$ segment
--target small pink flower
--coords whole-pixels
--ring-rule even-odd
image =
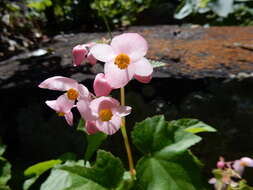
[[[89,130],[90,132],[92,126],[94,131],[98,130],[99,131],[107,134],[110,135],[114,134],[120,128],[121,124],[121,117],[123,117],[131,113],[131,107],[127,106],[120,106],[120,104],[117,100],[110,97],[106,97],[102,96],[93,100],[89,103],[82,100],[77,103],[77,107],[80,113],[84,120],[91,122],[93,122],[88,124]]]
[[[57,112],[59,116],[64,116],[67,122],[70,126],[73,124],[73,115],[71,111],[73,104],[69,101],[67,96],[65,95],[67,94],[62,94],[64,95],[59,96],[56,100],[46,101],[46,104],[51,108]]]
[[[224,158],[222,157],[220,157],[219,160],[216,165],[218,167],[216,168],[223,169],[224,168],[226,164]]]
[[[112,90],[112,88],[106,79],[103,73],[100,73],[96,75],[93,85],[94,91],[96,96],[108,96]]]
[[[141,77],[147,77],[151,75],[153,71],[153,67],[146,58],[144,58],[147,52],[148,46],[146,41],[143,37],[136,33],[124,33],[113,38],[110,45],[104,44],[98,44],[92,47],[90,51],[95,58],[100,61],[105,62],[105,66],[104,70],[106,79],[113,88],[120,88],[126,85],[134,76]]]
[[[242,175],[245,167],[253,167],[253,159],[252,159],[248,157],[244,157],[239,160],[236,160],[233,165],[234,170],[239,174]]]
[[[40,88],[48,89],[53,90],[62,91],[66,91],[66,93],[68,100],[72,102],[74,105],[75,100],[85,99],[90,98],[90,94],[88,90],[84,85],[80,84],[76,81],[70,78],[60,76],[56,76],[47,79],[40,84],[39,85]]]
[[[72,51],[73,59],[73,65],[75,66],[79,66],[85,61],[86,61],[92,65],[96,64],[97,61],[90,52],[91,51],[89,51],[91,47],[95,45],[95,43],[87,43],[89,44],[84,44],[75,46]]]

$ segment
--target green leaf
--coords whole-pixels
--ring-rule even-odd
[[[0,155],[1,157],[4,153],[6,149],[6,145],[2,144],[0,144]]]
[[[196,119],[180,119],[178,120],[174,120],[169,122],[169,126],[173,127],[174,126],[180,127],[181,128],[188,132],[196,134],[196,133],[205,132],[216,132],[216,129],[215,129],[208,125],[203,122]]]
[[[52,1],[50,0],[28,0],[28,2],[27,6],[31,8],[33,8],[39,11],[43,11],[48,7],[52,6]]]
[[[32,184],[36,183],[35,182],[40,176],[42,174],[48,170],[52,168],[56,165],[60,164],[63,161],[59,160],[51,160],[47,161],[41,162],[32,166],[31,166],[25,170],[24,174],[25,176],[29,176],[33,175],[34,176],[30,178],[25,181],[23,185],[23,189],[26,190],[30,188]]]
[[[40,175],[49,169],[50,169],[56,165],[60,164],[63,161],[59,160],[51,160],[47,161],[41,162],[32,166],[31,166],[25,170],[24,174],[25,176],[34,175]]]
[[[0,158],[0,186],[5,186],[10,179],[11,177],[11,165],[5,158],[1,157]]]
[[[200,137],[192,133],[186,132],[184,127],[181,127],[177,125],[169,125],[169,122],[165,121],[164,116],[156,116],[148,119],[136,124],[132,134],[132,140],[139,150],[144,153],[144,157],[138,162],[136,168],[137,178],[137,182],[135,185],[135,189],[142,190],[180,190],[184,189],[191,190],[201,190],[206,189],[202,181],[208,181],[202,179],[200,169],[202,165],[200,161],[189,151],[187,149],[201,140]]]
[[[86,134],[87,139],[88,143],[88,144],[85,154],[85,160],[89,160],[92,156],[97,150],[102,143],[107,137],[107,135],[103,133],[98,132],[98,133],[91,135]]]
[[[119,158],[114,157],[113,155],[105,151],[99,150],[97,155],[97,159],[95,163],[92,167],[85,167],[79,164],[65,164],[55,169],[53,169],[48,179],[41,185],[41,190],[64,190],[68,189],[69,190],[76,189],[88,190],[92,189],[97,190],[104,190],[108,188],[113,188],[117,187],[121,180],[123,176],[124,170],[123,166]]]
[[[186,132],[180,129],[179,127],[175,126],[168,127],[168,123],[163,116],[154,116],[156,117],[148,118],[141,122],[136,124],[133,133],[132,131],[132,136],[133,142],[141,152],[146,153],[153,153],[160,157],[166,157],[168,158],[184,151],[201,140],[201,138],[191,133]]]
[[[107,137],[107,135],[103,133],[98,132],[98,133],[90,135],[88,134],[87,133],[84,126],[85,126],[85,121],[82,119],[81,118],[77,127],[77,130],[84,132],[85,132],[86,138],[88,142],[88,145],[85,154],[85,160],[89,160],[92,156],[97,150],[102,143]]]

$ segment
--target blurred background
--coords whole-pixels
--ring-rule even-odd
[[[16,53],[24,51],[24,49],[30,49],[37,48],[39,42],[47,41],[50,36],[61,33],[80,32],[104,31],[105,29],[101,13],[107,18],[111,28],[118,29],[123,29],[128,26],[137,25],[179,24],[196,24],[208,26],[213,25],[252,25],[253,21],[253,0],[1,0],[0,5],[0,61],[10,57]]]

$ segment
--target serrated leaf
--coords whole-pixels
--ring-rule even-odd
[[[183,129],[188,132],[196,134],[202,132],[216,132],[216,129],[208,125],[203,122],[196,119],[180,119],[178,120],[174,120],[169,122],[169,126],[176,126],[182,129]]]
[[[121,182],[124,171],[123,165],[119,159],[115,157],[111,154],[107,152],[100,150],[97,155],[96,163],[91,167],[85,167],[78,164],[71,165],[67,164],[60,166],[52,171],[48,179],[41,185],[41,190],[56,190],[77,189],[88,190],[92,189],[97,190],[104,190],[108,188],[115,188]]]
[[[154,117],[145,119],[145,120],[139,123],[136,123],[132,136],[133,142],[140,151],[144,153],[150,153],[155,154],[160,157],[166,157],[168,158],[184,151],[193,145],[201,140],[201,138],[193,134],[180,130],[180,128],[176,126],[168,127],[168,123],[163,116],[156,116]]]
[[[132,134],[133,143],[135,144],[140,151],[144,153],[144,156],[137,164],[136,170],[137,174],[137,181],[135,189],[142,190],[180,190],[184,189],[191,190],[202,190],[206,187],[203,185],[200,170],[201,162],[193,155],[187,149],[201,140],[200,137],[192,133],[186,132],[183,128],[176,125],[169,125],[169,122],[165,121],[164,116],[156,116],[148,119],[136,124]]]

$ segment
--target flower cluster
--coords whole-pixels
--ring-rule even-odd
[[[53,90],[62,91],[66,92],[54,100],[46,101],[47,105],[58,113],[58,115],[64,117],[69,125],[73,125],[73,119],[72,108],[77,108],[81,116],[85,121],[85,127],[88,134],[92,134],[99,131],[110,135],[115,133],[121,127],[121,118],[131,113],[131,107],[127,106],[121,106],[117,100],[109,96],[109,95],[113,89],[122,88],[133,78],[134,78],[143,83],[148,83],[152,77],[153,68],[145,56],[148,48],[146,40],[138,34],[134,33],[124,33],[113,38],[110,45],[104,43],[100,44],[96,43],[89,43],[75,46],[72,51],[74,66],[78,66],[85,61],[93,65],[97,63],[97,60],[105,62],[104,73],[100,73],[96,76],[93,84],[94,94],[89,91],[85,86],[70,78],[59,76],[52,77],[47,79],[40,84],[38,87]]]
[[[226,160],[222,157],[221,156],[219,160],[217,163],[217,169],[213,170],[214,175],[215,173],[215,178],[211,178],[209,181],[209,183],[214,185],[215,187],[215,189],[227,189],[227,187],[235,188],[239,186],[242,179],[243,172],[246,166],[247,167],[253,167],[253,159],[252,159],[248,157],[242,157],[241,159],[233,161],[224,161]]]

